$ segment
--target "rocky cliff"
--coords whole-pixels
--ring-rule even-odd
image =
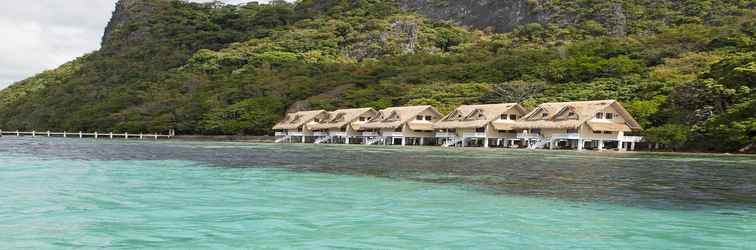
[[[532,0],[500,0],[496,1],[484,0],[453,0],[449,1],[435,0],[398,0],[400,7],[405,10],[416,11],[435,20],[449,21],[453,21],[463,25],[483,29],[492,29],[499,32],[507,32],[512,30],[519,25],[536,22],[541,23],[546,23],[551,15],[543,9],[539,7],[540,2]]]
[[[149,31],[150,25],[141,25],[151,17],[156,9],[165,8],[170,2],[170,0],[147,1],[141,0],[119,0],[116,4],[110,20],[105,28],[101,44],[102,48],[109,49],[113,45],[123,42],[128,43],[128,41],[116,41],[124,37],[133,42],[141,40]],[[116,35],[121,32],[125,33],[122,36]]]

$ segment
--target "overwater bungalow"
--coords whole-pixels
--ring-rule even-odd
[[[358,108],[356,109],[343,109],[325,113],[317,117],[317,122],[307,124],[308,129],[312,130],[314,139],[312,143],[319,144],[327,143],[332,144],[359,144],[364,143],[364,138],[361,131],[361,127],[370,120],[378,116],[379,112],[371,108]]]
[[[436,137],[441,145],[446,147],[457,146],[480,146],[484,147],[499,146],[504,146],[513,142],[517,135],[512,126],[521,116],[526,114],[527,110],[522,106],[516,103],[506,103],[502,104],[474,105],[464,105],[457,108],[432,126],[436,132]]]
[[[530,148],[571,149],[582,150],[586,148],[600,150],[604,149],[635,150],[635,144],[641,141],[641,137],[628,135],[643,130],[638,123],[624,108],[620,103],[614,100],[603,100],[601,101],[567,102],[555,103],[544,103],[517,121],[512,127],[518,131],[517,138],[521,140]]]
[[[362,133],[366,144],[370,145],[375,144],[398,145],[432,145],[434,142],[434,133],[433,124],[442,118],[443,115],[431,106],[412,106],[410,107],[393,107],[381,110],[380,115],[361,126]]]
[[[277,138],[276,142],[280,143],[285,142],[291,143],[296,142],[306,143],[308,137],[313,137],[313,132],[307,126],[308,123],[313,123],[317,122],[317,117],[327,114],[326,110],[316,110],[314,111],[304,111],[287,114],[284,119],[274,126],[273,129]]]

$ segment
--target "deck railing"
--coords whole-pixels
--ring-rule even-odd
[[[330,132],[329,134],[330,136],[341,137],[346,137],[346,132]]]
[[[543,138],[540,134],[524,133],[517,133],[517,138],[522,139],[541,139]]]
[[[381,136],[376,132],[364,132],[363,131],[362,136],[367,137],[376,137]]]
[[[484,132],[465,132],[467,133],[463,133],[463,137],[468,138],[484,138],[486,137],[486,133]]]
[[[580,135],[577,133],[560,133],[558,134],[552,134],[551,138],[554,139],[580,139]]]
[[[404,136],[402,132],[384,132],[383,135],[385,137],[402,137]]]
[[[453,133],[445,132],[437,132],[436,134],[435,132],[435,137],[440,138],[449,138],[457,136]]]
[[[630,142],[641,142],[643,139],[643,137],[639,136],[623,136],[621,139],[621,141]]]

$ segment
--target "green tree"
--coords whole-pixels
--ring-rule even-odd
[[[513,82],[502,83],[493,85],[491,92],[482,97],[482,101],[489,103],[521,103],[539,94],[541,94],[546,87],[546,83],[540,82],[512,81]]]
[[[684,125],[674,124],[665,124],[665,125],[658,127],[647,129],[644,134],[646,140],[652,143],[656,143],[665,145],[669,147],[673,150],[677,150],[685,146],[689,139],[690,135],[690,127]]]

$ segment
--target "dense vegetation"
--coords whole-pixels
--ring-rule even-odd
[[[684,150],[733,151],[754,146],[756,139],[756,14],[753,2],[733,0],[647,1],[559,0],[527,1],[533,9],[551,15],[548,22],[524,24],[507,33],[496,33],[487,28],[468,29],[446,22],[433,22],[421,16],[399,9],[394,1],[368,0],[303,0],[293,4],[279,1],[266,5],[252,3],[244,5],[202,4],[163,0],[138,0],[145,12],[132,8],[130,15],[143,14],[113,29],[101,49],[67,64],[18,83],[0,93],[0,128],[15,129],[160,131],[176,128],[178,133],[224,134],[264,134],[289,109],[330,109],[344,107],[383,107],[414,104],[431,104],[445,111],[465,103],[520,102],[531,107],[541,102],[606,99],[619,99],[646,129],[646,138]]]

